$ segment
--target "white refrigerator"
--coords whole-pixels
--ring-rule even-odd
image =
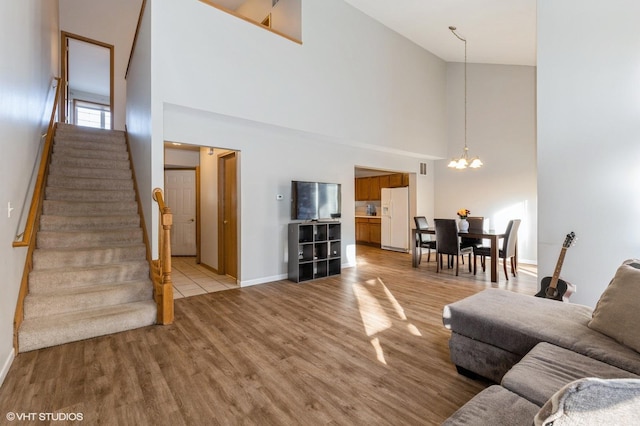
[[[409,252],[409,202],[408,187],[403,187],[399,188],[381,188],[381,248],[384,249],[405,252]]]

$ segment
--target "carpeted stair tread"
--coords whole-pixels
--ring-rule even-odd
[[[140,280],[149,278],[149,263],[145,260],[133,260],[124,262],[102,265],[93,265],[85,267],[68,267],[33,270],[29,273],[29,287],[30,293],[48,293],[67,288],[76,288],[109,283],[119,281],[129,281]]]
[[[68,131],[65,129],[59,128],[56,133],[56,136],[74,138],[85,140],[100,140],[108,138],[119,138],[124,139],[124,132],[120,131],[116,131],[101,129],[81,129],[83,130],[73,129],[72,131]]]
[[[86,190],[133,190],[133,182],[131,178],[119,179],[95,178],[80,178],[54,174],[48,177],[47,187],[72,188]]]
[[[153,285],[150,279],[134,281],[104,284],[68,289],[61,289],[52,293],[31,293],[26,297],[24,307],[24,319],[67,313],[113,305],[135,302],[152,299],[153,293]]]
[[[123,144],[126,148],[126,142],[124,136],[116,135],[99,135],[88,138],[70,133],[67,133],[54,136],[54,144],[67,145],[77,145],[76,141],[88,144],[84,146],[89,148],[89,144],[94,144],[98,143],[104,146],[104,150],[111,150],[111,148],[118,147],[118,151]]]
[[[54,231],[58,232],[65,231],[84,231],[113,229],[132,228],[140,228],[140,219],[138,215],[132,214],[126,215],[80,216],[43,215],[40,217],[40,231]]]
[[[26,320],[22,323],[18,339],[20,353],[42,348],[119,332],[155,324],[157,314],[156,305],[153,300],[148,300],[84,311],[30,319]]]
[[[122,161],[129,161],[129,153],[124,149],[113,150],[93,149],[89,146],[83,145],[65,146],[64,143],[57,146],[54,145],[53,152],[51,156],[52,159],[66,159],[89,160],[99,160]]]
[[[54,137],[54,154],[57,149],[63,148],[100,151],[104,153],[111,152],[127,152],[127,148],[124,139],[118,141],[112,140],[108,143],[104,143],[99,141],[88,141],[81,139],[74,139],[62,137]]]
[[[63,157],[59,157],[54,155],[51,159],[51,166],[59,166],[71,168],[91,168],[114,169],[121,169],[128,170],[130,169],[130,165],[128,161],[97,158],[85,158]]]
[[[129,201],[116,203],[102,202],[73,202],[54,200],[43,200],[43,214],[48,215],[71,216],[97,216],[125,214],[137,214],[138,210],[138,204],[134,201]]]
[[[74,146],[66,146],[63,144],[54,144],[53,151],[53,156],[73,158],[98,158],[123,161],[128,161],[128,153],[125,149],[117,150],[108,150],[98,149],[99,145],[93,148],[80,145]]]
[[[76,137],[85,140],[94,140],[109,137],[117,137],[124,138],[124,132],[119,130],[100,129],[87,127],[77,126],[64,123],[59,123],[57,127],[55,136],[63,136]]]
[[[69,201],[104,201],[111,202],[135,200],[135,193],[133,189],[123,190],[94,190],[52,187],[48,186],[45,190],[45,199]]]
[[[63,232],[49,231],[38,232],[37,239],[37,248],[56,248],[79,247],[99,247],[105,245],[115,245],[139,242],[143,242],[143,234],[141,228],[126,228],[122,229],[103,230],[89,231],[67,231]]]
[[[119,263],[127,261],[140,260],[146,260],[146,246],[142,243],[134,244],[107,247],[85,248],[49,249],[35,249],[33,253],[33,270],[41,270],[61,268],[98,266],[109,263]]]
[[[80,178],[96,178],[119,179],[132,179],[131,169],[92,168],[88,167],[74,167],[70,168],[64,165],[56,164],[51,164],[49,170],[50,175],[66,176]]]

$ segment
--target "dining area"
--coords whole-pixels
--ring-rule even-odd
[[[517,247],[518,233],[521,223],[520,219],[510,219],[503,229],[497,230],[489,227],[489,221],[482,216],[470,216],[470,210],[462,209],[457,212],[459,220],[440,218],[433,219],[433,225],[428,222],[425,216],[414,216],[414,226],[410,234],[415,245],[412,251],[412,264],[413,268],[419,268],[424,254],[427,262],[431,262],[433,257],[436,263],[436,273],[443,273],[445,268],[450,270],[458,276],[461,269],[460,263],[466,266],[467,272],[476,276],[479,266],[484,273],[488,267],[490,280],[493,284],[499,281],[499,264],[502,259],[504,274],[508,282],[510,275],[516,278],[518,271],[518,252]],[[507,262],[511,270],[507,271]]]

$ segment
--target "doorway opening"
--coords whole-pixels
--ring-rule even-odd
[[[78,35],[61,31],[61,63],[62,87],[60,103],[60,121],[83,126],[107,129],[113,129],[114,81],[114,46]]]
[[[355,184],[355,225],[356,255],[357,257],[357,246],[362,245],[372,246],[377,248],[402,252],[410,252],[413,246],[410,241],[410,234],[412,218],[415,214],[415,174],[401,171],[393,171],[369,168],[356,166],[354,170]]]
[[[240,227],[238,198],[239,184],[239,152],[225,149],[179,143],[165,143],[165,199],[173,214],[174,222],[172,229],[172,255],[176,257],[176,264],[187,265],[185,271],[200,270],[199,276],[206,285],[201,285],[207,292],[236,287],[239,280],[238,260],[240,255],[239,232]],[[181,284],[192,285],[182,295],[201,294],[199,289],[193,287],[194,277],[187,277],[182,284],[179,277],[173,277],[176,288],[179,292]],[[203,268],[209,272],[202,275]]]

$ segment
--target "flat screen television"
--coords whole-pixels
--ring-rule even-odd
[[[291,186],[291,220],[324,220],[341,218],[341,185],[333,183],[309,182],[299,181],[292,181]]]

